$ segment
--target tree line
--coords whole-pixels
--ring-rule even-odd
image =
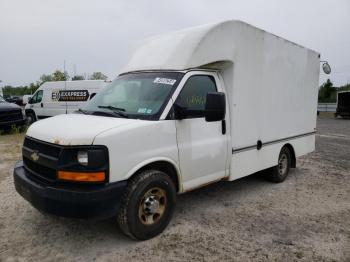
[[[321,85],[319,90],[318,97],[318,102],[323,103],[335,103],[337,99],[337,92],[341,91],[345,91],[349,90],[350,92],[350,83],[347,84],[342,86],[338,87],[333,86],[333,84],[330,79],[327,79],[327,81]]]
[[[59,71],[61,70],[57,70],[50,74],[43,74],[39,79],[39,80],[34,83],[30,83],[29,85],[23,86],[16,86],[16,87],[9,85],[4,86],[2,89],[4,95],[18,96],[29,95],[34,93],[43,83],[53,81],[66,81],[70,80],[74,81],[81,80],[107,80],[108,78],[106,75],[101,72],[94,72],[88,77],[87,77],[83,75],[75,75],[71,77],[69,75],[65,70],[65,72]]]
[[[72,80],[72,81],[89,79],[87,80],[107,80],[107,76],[100,72],[94,72],[91,76],[87,77],[83,75],[75,75],[72,77],[69,76],[67,72],[63,72],[59,70],[55,70],[52,74],[43,74],[40,78],[36,83],[31,83],[27,86],[20,86],[14,87],[9,85],[2,88],[4,95],[21,96],[28,94],[33,94],[39,87],[41,85],[45,82],[52,81],[61,81]],[[326,79],[328,80],[320,86],[318,96],[318,102],[325,103],[332,103],[336,102],[337,91],[343,91],[350,90],[350,83],[342,86],[338,87],[333,86],[333,84],[330,79]]]

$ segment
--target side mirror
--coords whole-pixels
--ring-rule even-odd
[[[32,104],[32,98],[31,96],[28,100],[28,104]]]
[[[226,103],[225,94],[221,92],[209,92],[206,97],[205,114],[205,119],[207,122],[211,122],[224,120],[225,116],[226,108]]]
[[[321,61],[323,62],[322,67],[323,70],[325,74],[330,74],[331,72],[331,68],[327,61]]]
[[[175,119],[180,120],[185,119],[186,117],[186,108],[181,106],[177,104],[174,104],[174,113]]]

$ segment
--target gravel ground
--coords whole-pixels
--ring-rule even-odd
[[[12,170],[15,161],[20,158],[20,151],[23,135],[0,136],[0,261],[131,261],[161,261],[165,260],[182,261],[187,260],[210,261],[350,261],[350,120],[319,118],[315,152],[297,160],[297,166],[283,184],[273,184],[265,181],[258,174],[232,182],[222,182],[179,196],[176,210],[171,223],[161,235],[148,241],[140,242],[132,241],[121,234],[113,220],[96,222],[61,218],[43,214],[33,208],[15,192],[13,185]]]

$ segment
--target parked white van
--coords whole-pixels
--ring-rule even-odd
[[[94,96],[109,83],[103,80],[80,80],[78,81],[58,81],[46,82],[42,84],[29,100],[25,108],[26,115],[29,123],[35,122],[37,120],[61,114],[67,114],[78,110],[83,104]]]
[[[296,158],[315,150],[316,115],[319,72],[319,54],[311,50],[239,21],[229,21],[184,30],[150,39],[141,46],[115,81],[82,107],[79,113],[58,116],[34,123],[27,132],[23,147],[23,162],[18,162],[14,170],[15,189],[36,208],[54,214],[73,217],[103,218],[115,216],[120,227],[125,234],[137,239],[148,239],[162,232],[168,224],[173,214],[177,195],[220,180],[232,181],[268,168],[270,180],[281,183],[287,176],[290,169],[296,166]]]

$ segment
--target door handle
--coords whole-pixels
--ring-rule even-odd
[[[43,107],[43,103],[41,103],[41,107]]]
[[[222,129],[222,134],[225,135],[226,133],[226,121],[224,120],[223,119],[221,123]]]

